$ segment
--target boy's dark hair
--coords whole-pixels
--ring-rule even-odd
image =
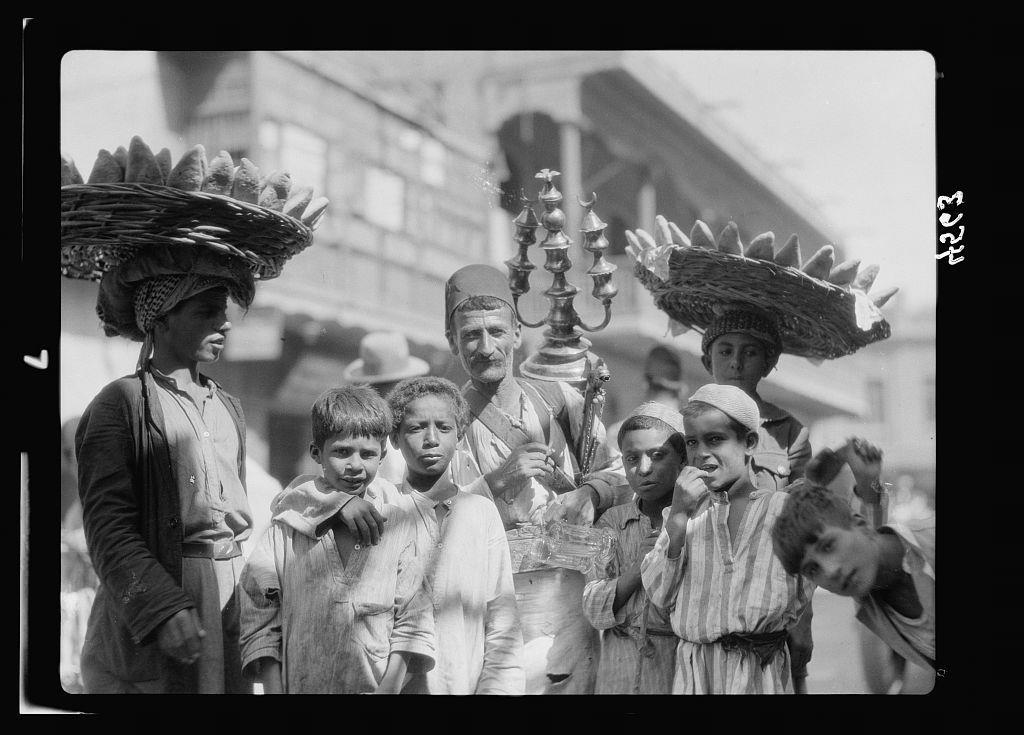
[[[664,430],[671,432],[668,442],[676,452],[680,454],[685,461],[686,456],[685,437],[662,420],[651,416],[643,415],[635,415],[626,419],[619,429],[617,437],[620,448],[625,434],[632,431],[651,429]]]
[[[390,432],[392,424],[392,414],[387,402],[371,388],[367,386],[348,386],[326,390],[314,402],[311,412],[313,440],[317,446],[322,448],[330,437],[337,434],[368,437],[384,441]]]
[[[772,529],[772,538],[774,550],[787,573],[793,575],[799,574],[799,569],[807,546],[816,543],[825,525],[830,525],[845,529],[851,528],[855,522],[853,514],[847,502],[826,488],[812,483],[804,479],[799,479],[788,486],[786,490],[788,498]]]
[[[431,395],[438,396],[448,401],[451,406],[460,438],[469,422],[469,406],[458,387],[448,379],[432,376],[422,376],[401,380],[387,395],[387,401],[392,413],[392,431],[397,432],[402,424],[409,404],[420,397]]]
[[[750,428],[746,426],[727,414],[717,407],[699,400],[690,400],[683,408],[680,412],[684,418],[694,419],[711,410],[721,411],[728,420],[729,429],[742,441],[750,433],[757,433]]]

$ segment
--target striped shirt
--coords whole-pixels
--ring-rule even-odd
[[[678,641],[667,617],[660,609],[650,604],[648,596],[641,586],[615,613],[613,607],[618,577],[627,569],[641,560],[641,543],[654,532],[650,519],[640,511],[638,499],[627,504],[614,507],[602,515],[594,527],[609,529],[616,538],[613,557],[604,569],[595,569],[589,574],[582,601],[584,614],[594,628],[603,631],[595,694],[670,694],[675,670],[675,653]]]
[[[401,488],[404,502],[408,504],[416,523],[418,547],[426,585],[433,602],[438,661],[416,688],[434,694],[524,694],[525,678],[522,664],[523,644],[514,590],[509,551],[503,525],[493,504],[484,498],[461,491],[444,475],[427,494],[416,491],[406,481]],[[445,499],[435,501],[431,495]]]
[[[373,692],[382,679],[390,652],[401,651],[420,656],[410,662],[410,672],[433,666],[435,648],[431,602],[423,587],[421,567],[416,557],[416,528],[408,514],[398,507],[387,505],[371,484],[364,496],[389,520],[377,546],[354,546],[347,564],[341,560],[332,528],[316,538],[288,524],[278,515],[248,558],[239,585],[242,668],[265,656],[280,661],[285,693],[338,693],[353,694]],[[292,483],[281,494],[303,490]],[[316,497],[309,487],[302,497]],[[314,516],[320,509],[309,508]]]
[[[667,558],[669,539],[664,527],[652,551],[645,558],[641,566],[643,584],[654,604],[668,612],[673,630],[680,637],[674,693],[791,693],[789,653],[783,645],[763,670],[755,654],[741,649],[726,650],[718,640],[731,633],[771,633],[785,630],[797,620],[813,594],[813,585],[800,577],[787,574],[773,551],[770,531],[788,496],[781,492],[759,489],[751,491],[737,539],[732,543],[727,525],[730,506],[727,493],[708,493],[706,506],[688,520],[684,545],[677,559]],[[663,517],[667,520],[670,509],[665,509]]]

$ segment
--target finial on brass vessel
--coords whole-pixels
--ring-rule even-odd
[[[583,336],[584,332],[595,332],[607,327],[611,317],[611,302],[618,291],[611,281],[616,266],[604,260],[604,251],[610,246],[603,233],[607,226],[593,211],[596,193],[586,202],[576,199],[586,211],[580,229],[583,236],[583,248],[593,255],[594,261],[587,273],[594,281],[592,295],[603,304],[605,312],[603,322],[593,327],[584,324],[572,303],[579,289],[566,280],[566,274],[573,265],[567,253],[572,241],[563,231],[566,219],[560,205],[563,198],[553,182],[560,172],[543,168],[535,177],[545,182],[536,200],[545,208],[539,219],[534,214],[531,201],[521,191],[523,209],[513,222],[516,229],[514,237],[519,249],[517,256],[505,261],[509,271],[509,282],[518,318],[524,326],[531,328],[547,326],[542,346],[522,363],[519,370],[524,376],[547,380],[563,380],[574,383],[584,383],[591,370],[588,354],[591,342]],[[545,252],[544,268],[552,274],[552,284],[544,292],[550,303],[549,313],[536,323],[524,319],[519,309],[518,298],[529,290],[530,273],[537,267],[528,260],[528,248],[536,242],[535,230],[542,225],[547,232],[540,246]]]

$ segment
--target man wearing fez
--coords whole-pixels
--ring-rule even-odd
[[[512,552],[515,591],[523,628],[526,658],[527,693],[576,694],[593,692],[596,634],[582,613],[581,598],[586,579],[579,571],[535,565],[522,557],[533,539],[519,533],[523,526],[561,518],[570,523],[590,525],[601,512],[632,497],[618,451],[608,445],[603,424],[594,422],[598,441],[592,471],[577,488],[573,479],[580,466],[574,447],[582,427],[584,403],[581,393],[564,383],[513,377],[514,350],[521,346],[521,331],[505,275],[488,265],[469,265],[455,272],[446,283],[446,335],[452,352],[471,378],[462,390],[471,408],[471,423],[451,464],[453,481],[469,492],[492,498],[504,523]]]

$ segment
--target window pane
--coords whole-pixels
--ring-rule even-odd
[[[404,194],[405,188],[403,179],[391,173],[376,168],[372,168],[367,171],[365,182],[365,202],[367,219],[380,226],[395,231],[399,231],[403,228],[404,218]]]
[[[327,143],[321,138],[297,126],[287,123],[282,126],[281,133],[280,168],[290,173],[293,187],[310,186],[314,188],[314,195],[321,195],[325,188],[326,180]]]

